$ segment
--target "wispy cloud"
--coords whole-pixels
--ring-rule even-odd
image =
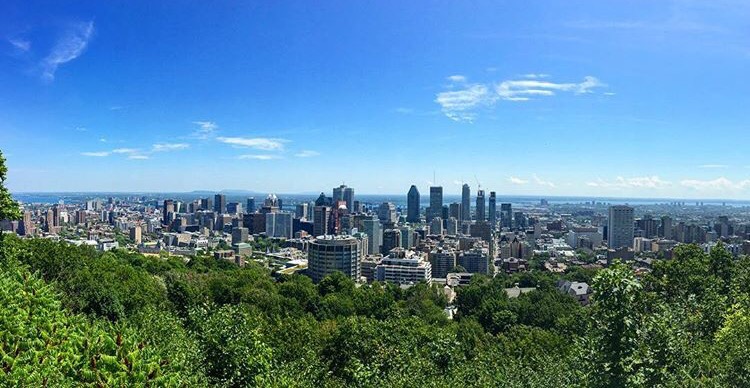
[[[528,79],[522,80],[512,80],[504,81],[497,85],[495,90],[502,100],[513,101],[526,101],[535,96],[553,96],[557,92],[571,92],[575,94],[580,94],[591,93],[594,88],[606,86],[596,78],[591,76],[586,76],[581,83],[558,83]]]
[[[31,47],[31,42],[27,40],[19,38],[8,38],[8,42],[18,50],[25,52],[29,51]]]
[[[244,147],[267,151],[279,151],[284,149],[284,144],[288,140],[273,138],[267,138],[259,137],[255,138],[235,137],[218,137],[217,140],[223,143],[232,145],[238,147]]]
[[[111,152],[115,154],[131,154],[138,153],[138,150],[133,148],[116,148],[118,149],[113,149]]]
[[[700,165],[697,167],[704,169],[724,169],[729,168],[729,165],[721,164],[702,164],[704,165]]]
[[[294,155],[297,157],[304,157],[302,158],[309,157],[313,157],[318,156],[321,154],[319,152],[312,150],[304,150]]]
[[[110,152],[108,151],[100,151],[96,152],[82,152],[81,155],[91,157],[105,157],[110,155]]]
[[[269,160],[278,159],[282,158],[278,155],[268,154],[243,154],[245,155],[240,155],[236,158],[238,159],[245,160],[249,159],[258,160]]]
[[[750,180],[733,181],[724,177],[720,177],[712,180],[699,180],[693,179],[683,180],[679,183],[685,187],[700,191],[706,191],[721,192],[742,190],[750,187]]]
[[[467,79],[466,76],[460,75],[453,75],[446,77],[448,80],[455,83],[461,83],[466,82]]]
[[[449,85],[448,90],[438,93],[434,101],[441,106],[441,110],[446,116],[455,121],[473,122],[478,116],[477,111],[483,107],[490,107],[496,104],[498,100],[511,101],[527,101],[534,98],[554,96],[558,93],[570,93],[577,95],[592,93],[597,88],[605,87],[606,85],[593,76],[585,76],[581,82],[575,83],[559,83],[541,79],[548,78],[547,74],[530,73],[525,75],[520,79],[505,80],[494,84],[468,83],[465,76],[452,76],[447,78],[454,83]]]
[[[508,180],[509,182],[516,185],[524,185],[528,183],[529,181],[518,177],[512,176],[508,178]]]
[[[153,144],[152,148],[152,152],[165,152],[172,151],[181,150],[189,148],[189,144],[185,143],[156,143],[158,144]]]
[[[414,109],[410,108],[403,107],[399,107],[394,110],[397,113],[406,115],[414,113]]]
[[[533,174],[532,178],[537,185],[550,187],[552,188],[556,187],[556,184],[550,181],[547,181],[542,179],[535,174]]]
[[[135,160],[145,160],[150,159],[150,156],[145,155],[141,154],[132,154],[128,156],[128,159]]]
[[[191,137],[204,140],[214,135],[216,131],[219,127],[215,122],[209,121],[193,121],[193,124],[198,126],[198,129],[194,131],[191,135]]]
[[[80,23],[74,25],[66,31],[64,35],[60,38],[50,53],[41,63],[43,79],[50,81],[54,80],[55,74],[59,66],[75,59],[81,55],[87,46],[93,34],[94,28],[94,22]]]
[[[647,188],[656,189],[671,186],[671,182],[663,180],[657,176],[653,176],[631,177],[627,178],[619,176],[612,181],[609,181],[601,179],[594,181],[587,182],[586,185],[591,187],[608,188]]]
[[[492,105],[497,97],[492,94],[487,86],[480,84],[465,85],[462,90],[455,90],[440,92],[436,97],[435,102],[439,104],[443,113],[449,118],[455,121],[462,121],[473,122],[477,116],[476,109],[484,105]]]

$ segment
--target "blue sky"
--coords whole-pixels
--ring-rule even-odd
[[[188,6],[174,2],[45,2],[4,1],[0,15],[0,144],[10,167],[9,187],[15,191],[174,191],[238,189],[288,193],[326,191],[344,181],[361,193],[402,193],[415,183],[425,192],[434,178],[449,193],[459,193],[462,180],[504,194],[573,195],[702,198],[750,198],[750,160],[745,144],[750,135],[750,3],[740,0],[638,1],[316,2],[221,2]]]

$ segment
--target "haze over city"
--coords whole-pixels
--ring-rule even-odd
[[[343,182],[369,194],[402,194],[413,184],[423,187],[441,184],[447,194],[460,194],[461,183],[481,184],[504,195],[572,195],[616,197],[749,199],[750,195],[750,163],[739,141],[747,134],[750,50],[747,23],[750,5],[740,1],[599,2],[583,1],[532,3],[489,1],[428,6],[417,2],[243,4],[239,3],[199,4],[189,8],[169,3],[131,2],[126,9],[109,2],[69,5],[56,2],[4,2],[0,16],[0,138],[11,172],[7,183],[11,192],[54,191],[164,192],[235,189],[285,193],[318,192]]]

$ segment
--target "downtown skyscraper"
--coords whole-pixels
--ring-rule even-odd
[[[471,221],[470,204],[470,200],[471,192],[470,188],[468,184],[463,184],[462,189],[461,213],[461,221]]]
[[[407,194],[407,222],[416,223],[420,221],[420,194],[416,186],[412,185],[409,190]]]
[[[632,246],[634,237],[634,210],[632,207],[624,205],[609,206],[608,233],[608,246],[615,249]]]
[[[443,190],[442,186],[430,186],[430,206],[427,212],[427,222],[431,221],[435,217],[442,217],[443,197]]]
[[[486,205],[485,198],[485,194],[484,190],[480,189],[477,191],[476,202],[476,222],[486,221],[485,206]]]

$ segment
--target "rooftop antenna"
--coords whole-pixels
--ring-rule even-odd
[[[476,175],[475,173],[474,175],[476,182],[477,180],[478,190],[481,189],[481,184]]]
[[[436,177],[436,173],[434,169],[433,172],[433,185],[436,186],[437,186]]]

